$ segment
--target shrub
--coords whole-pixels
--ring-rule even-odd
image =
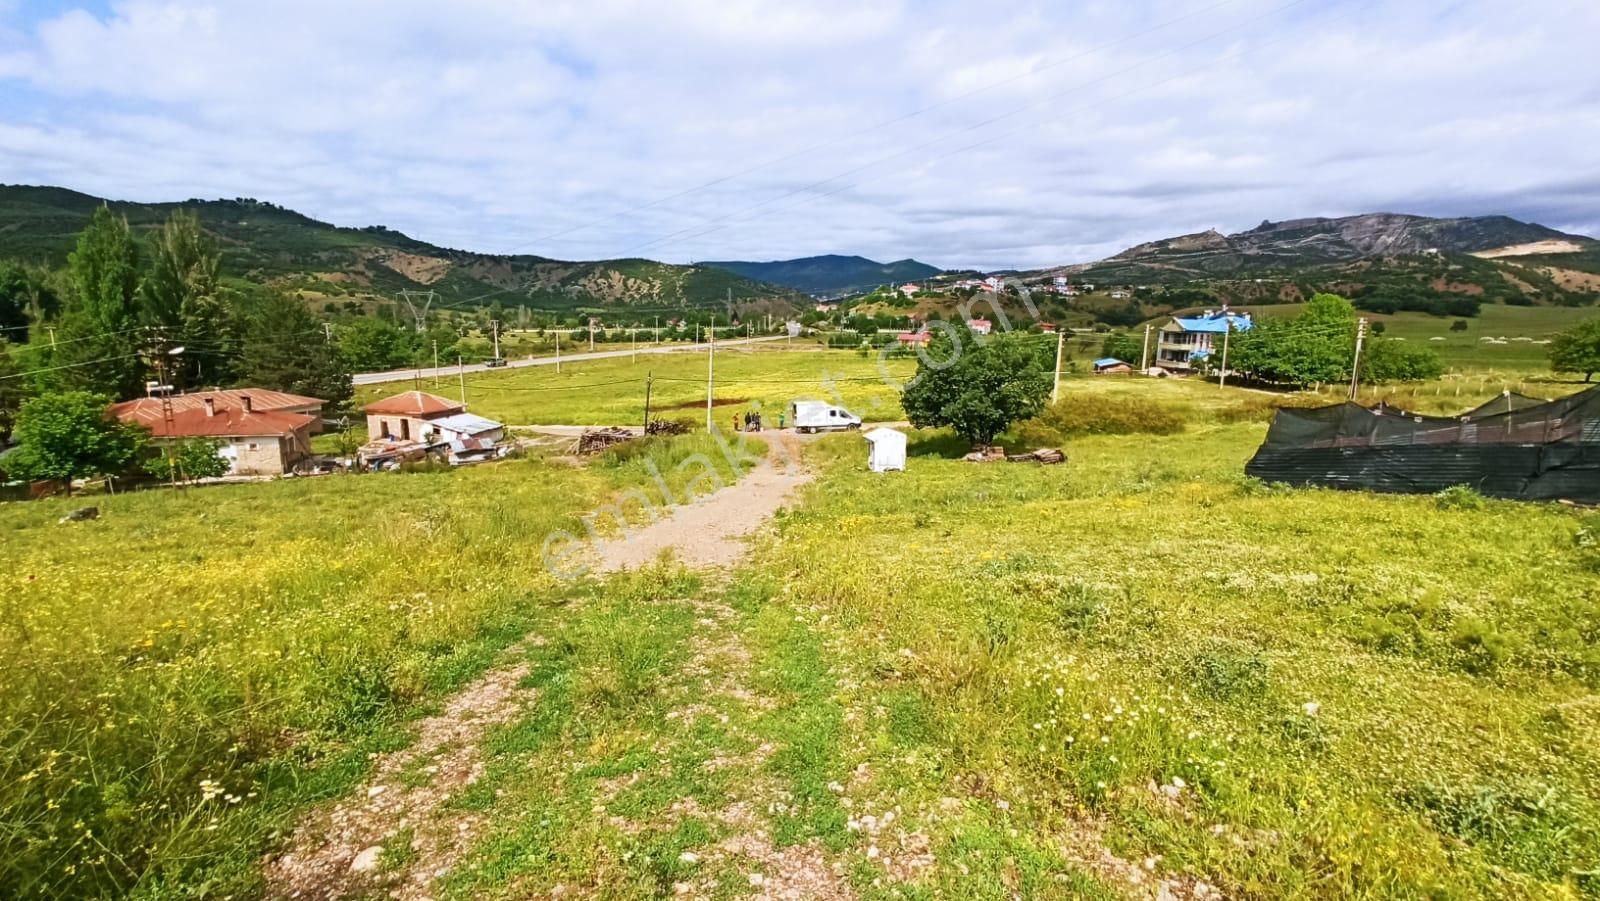
[[[1256,699],[1265,695],[1269,682],[1269,665],[1258,650],[1220,647],[1194,655],[1185,666],[1185,674],[1200,693],[1219,700]]]
[[[1035,446],[1058,445],[1070,438],[1088,435],[1116,435],[1145,434],[1168,435],[1182,432],[1185,427],[1185,418],[1173,407],[1133,398],[1112,398],[1094,394],[1068,394],[1055,404],[1047,407],[1041,414],[1018,427],[1016,435],[1022,443]]]
[[[1466,671],[1476,674],[1485,674],[1491,672],[1507,661],[1514,652],[1516,643],[1514,638],[1498,631],[1490,624],[1476,617],[1466,617],[1457,621],[1451,631],[1449,642],[1459,653],[1462,666]]]
[[[1471,511],[1482,510],[1486,505],[1486,500],[1481,494],[1471,487],[1466,485],[1457,485],[1445,489],[1434,495],[1436,506],[1442,510],[1460,510]]]

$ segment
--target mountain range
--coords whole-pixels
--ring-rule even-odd
[[[0,257],[61,267],[93,210],[105,203],[139,231],[155,230],[177,208],[193,210],[220,245],[224,277],[277,286],[321,306],[360,305],[404,291],[437,291],[437,305],[457,308],[494,303],[550,310],[628,308],[637,313],[722,305],[780,313],[794,310],[798,293],[835,295],[937,276],[942,270],[911,258],[883,264],[860,256],[830,255],[766,262],[722,261],[680,266],[637,258],[575,263],[526,254],[494,255],[440,247],[384,227],[337,227],[280,206],[250,198],[151,203],[106,200],[66,188],[0,185]],[[1437,293],[1471,294],[1487,301],[1584,304],[1600,293],[1600,241],[1501,216],[1445,218],[1379,213],[1355,216],[1270,222],[1232,235],[1213,230],[1140,244],[1104,260],[1016,274],[1028,277],[1064,276],[1105,284],[1205,287],[1220,299],[1241,303],[1291,300],[1316,290],[1359,291],[1417,285]]]
[[[1501,216],[1438,218],[1388,213],[1377,213],[1338,218],[1311,218],[1263,223],[1253,229],[1228,236],[1214,230],[1144,243],[1102,261],[1064,268],[1108,280],[1166,281],[1197,278],[1268,274],[1306,268],[1429,254],[1482,254],[1485,258],[1557,253],[1580,253],[1600,247],[1596,240]]]
[[[681,266],[641,259],[571,262],[530,255],[493,255],[439,247],[381,226],[350,228],[331,225],[274,204],[248,198],[151,203],[108,200],[60,187],[0,185],[0,257],[60,267],[95,208],[105,203],[138,231],[154,230],[178,208],[194,211],[219,244],[224,276],[284,287],[312,302],[352,302],[405,290],[438,292],[440,305],[500,304],[552,309],[625,306],[666,310],[725,303],[730,297],[737,306],[787,306],[791,292],[708,265]]]
[[[843,294],[869,290],[881,285],[917,281],[939,274],[941,270],[937,267],[911,259],[905,259],[889,263],[881,263],[859,256],[823,255],[789,260],[764,262],[728,261],[708,262],[701,264],[725,270],[752,280],[779,285],[810,294]]]

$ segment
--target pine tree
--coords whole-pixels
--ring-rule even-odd
[[[203,229],[196,214],[179,210],[173,213],[156,238],[150,271],[140,291],[145,322],[160,329],[167,343],[185,348],[169,374],[169,380],[179,388],[225,382],[232,376],[238,352],[237,340],[218,284],[219,256],[214,240]]]
[[[323,324],[298,301],[280,294],[269,294],[260,299],[248,319],[243,336],[243,348],[239,363],[239,380],[242,384],[290,392],[323,399],[336,408],[354,395],[350,373],[336,347],[325,339]]]

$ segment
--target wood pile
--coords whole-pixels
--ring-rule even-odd
[[[1044,448],[1025,454],[1007,456],[1008,462],[1017,463],[1037,463],[1045,465],[1053,465],[1065,463],[1067,458],[1064,452],[1058,449],[1050,448]]]
[[[592,429],[584,431],[578,441],[576,453],[580,455],[591,455],[599,453],[615,445],[634,439],[636,435],[630,430],[619,427]]]
[[[1005,461],[1006,457],[1002,447],[980,447],[963,457],[964,462],[984,463]]]
[[[677,435],[686,434],[689,430],[689,426],[683,422],[674,420],[652,419],[645,428],[645,435]]]

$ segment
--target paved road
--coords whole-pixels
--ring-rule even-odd
[[[472,373],[492,371],[486,364],[468,364],[463,367],[447,366],[362,373],[355,374],[351,379],[356,386],[399,381],[410,381],[417,378],[452,377],[461,371]],[[559,358],[562,363],[582,362],[588,360],[623,358],[632,356],[635,352],[631,347],[622,349],[564,354]],[[691,343],[641,347],[636,351],[640,354],[660,354],[705,351],[706,343]],[[786,340],[786,335],[777,335],[738,339],[718,340],[717,347],[730,347]],[[557,358],[551,356],[507,361],[506,369],[555,365]]]

